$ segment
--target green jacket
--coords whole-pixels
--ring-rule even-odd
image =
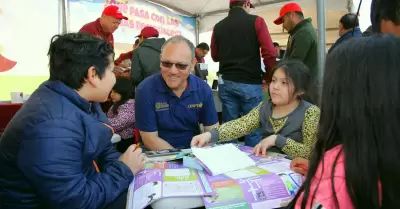
[[[146,38],[140,45],[133,53],[132,57],[131,72],[131,80],[134,86],[138,86],[145,78],[154,74],[160,71],[160,56],[162,45],[166,42],[166,38]]]
[[[289,33],[290,34],[287,45],[287,49],[283,59],[296,59],[302,61],[306,65],[307,65],[310,71],[311,77],[313,82],[318,82],[317,52],[317,36],[316,31],[311,22],[311,18],[307,18],[302,21],[295,26]]]

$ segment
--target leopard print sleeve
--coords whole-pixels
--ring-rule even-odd
[[[219,142],[220,141],[228,141],[234,139],[239,138],[246,135],[259,128],[260,124],[260,117],[259,113],[260,108],[263,103],[261,102],[259,105],[254,108],[246,115],[235,120],[230,121],[223,124],[217,128],[216,129],[218,133]]]
[[[316,137],[317,129],[319,121],[320,114],[320,110],[317,106],[313,105],[307,109],[305,115],[302,127],[303,142],[301,143],[298,142],[289,138],[287,140],[285,145],[282,149],[283,152],[287,154],[293,158],[297,157],[301,157],[307,159],[311,158],[311,152],[314,145],[316,141]]]

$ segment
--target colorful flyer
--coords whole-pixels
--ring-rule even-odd
[[[188,168],[184,168],[180,163],[151,163],[146,165],[146,169],[138,173],[129,188],[128,209],[142,209],[159,199],[170,197],[194,197],[198,196],[199,198],[206,195],[215,195],[216,193],[209,184],[203,172]]]
[[[207,180],[216,192],[216,195],[206,196],[203,199],[206,208],[215,209],[229,209],[233,208],[238,209],[254,209],[277,208],[286,206],[291,200],[300,187],[301,185],[302,179],[301,175],[292,172],[289,167],[289,161],[285,159],[273,158],[268,158],[263,160],[260,164],[241,170],[227,173],[223,175],[215,176],[207,176]]]
[[[247,167],[247,168],[213,176],[205,171],[184,167],[182,162],[150,162],[145,165],[145,170],[138,173],[129,188],[128,209],[142,209],[156,201],[163,198],[177,198],[177,205],[179,205],[179,198],[184,197],[197,197],[202,198],[206,208],[215,209],[264,209],[285,207],[292,199],[301,186],[303,177],[299,174],[294,173],[290,168],[290,160],[286,159],[284,155],[280,154],[269,155],[266,157],[257,157],[251,154],[253,148],[239,146],[240,151],[247,153],[257,164],[254,166]]]

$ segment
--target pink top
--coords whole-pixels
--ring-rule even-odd
[[[133,137],[133,131],[135,127],[135,116],[134,105],[134,101],[133,99],[129,99],[126,103],[123,104],[118,107],[118,114],[114,116],[113,110],[112,112],[113,106],[111,106],[111,107],[107,113],[107,116],[114,129],[116,134],[120,135],[122,139],[134,138]]]
[[[336,208],[335,203],[334,196],[332,190],[331,178],[332,166],[334,162],[342,147],[342,145],[339,145],[326,152],[324,156],[324,171],[322,174],[322,162],[321,162],[313,179],[311,183],[311,186],[309,198],[306,208],[319,208],[324,209]],[[335,190],[339,208],[348,209],[353,209],[354,207],[351,200],[347,190],[345,179],[344,153],[342,152],[339,157],[335,168],[334,177],[334,188]],[[300,209],[303,196],[302,194],[296,204],[295,209]],[[320,180],[320,184],[315,194],[314,202],[311,203],[312,196],[317,186]]]

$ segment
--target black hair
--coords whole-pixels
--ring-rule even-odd
[[[203,42],[199,44],[198,44],[196,48],[200,48],[200,49],[209,51],[210,49],[209,45],[207,43]]]
[[[371,7],[370,19],[372,24],[373,32],[381,32],[380,25],[381,20],[389,20],[393,22],[394,24],[399,25],[400,23],[400,1],[396,0],[372,0]]]
[[[362,34],[362,36],[369,36],[373,34],[372,29],[372,25],[368,27]]]
[[[105,71],[112,62],[114,54],[113,47],[104,40],[88,34],[78,33],[67,33],[69,34],[57,35],[52,37],[48,53],[49,59],[50,76],[49,80],[59,80],[71,88],[77,90],[82,87],[87,77],[88,69],[91,67],[95,67],[96,72],[101,80],[105,72]],[[112,56],[110,61],[110,55]]]
[[[113,114],[118,114],[118,109],[120,105],[125,104],[128,100],[132,98],[133,92],[133,88],[132,83],[128,78],[122,77],[118,77],[116,80],[116,82],[112,90],[121,95],[121,100],[115,103],[114,104],[112,110]]]
[[[295,13],[299,18],[304,19],[304,15],[303,12],[295,11]]]
[[[343,15],[339,21],[343,26],[344,29],[350,29],[354,28],[359,27],[359,21],[357,15],[353,13],[349,13],[344,15]]]
[[[300,92],[304,92],[304,94],[300,96],[301,97],[297,99],[301,99],[310,100],[307,98],[303,98],[309,94],[307,94],[310,86],[311,76],[308,67],[302,62],[298,60],[282,60],[272,69],[271,76],[271,81],[273,75],[278,69],[282,69],[284,72],[286,76],[287,80],[292,82],[295,89],[294,88],[293,94]]]
[[[279,47],[280,46],[279,43],[275,42],[273,42],[274,47]]]
[[[321,105],[321,112],[316,144],[314,148],[306,179],[299,191],[291,203],[289,208],[294,208],[296,201],[301,201],[301,208],[305,209],[308,201],[312,202],[319,188],[311,190],[312,181],[318,181],[322,176],[316,176],[318,166],[322,165],[321,175],[324,171],[324,154],[338,145],[343,145],[340,153],[344,154],[344,160],[346,188],[355,209],[385,209],[400,208],[400,193],[397,182],[400,175],[400,157],[399,153],[400,145],[399,137],[400,133],[400,96],[400,59],[400,40],[391,35],[386,34],[359,38],[339,46],[327,56]],[[337,209],[339,205],[334,188],[334,179],[331,179],[334,198]],[[334,176],[339,154],[333,163],[331,176]],[[298,198],[303,193],[302,199]]]
[[[138,45],[140,40],[138,39],[137,38],[134,44],[136,47]]]
[[[233,8],[238,8],[243,7],[244,4],[245,6],[246,1],[234,1],[236,2],[231,2],[229,6],[231,10]]]

